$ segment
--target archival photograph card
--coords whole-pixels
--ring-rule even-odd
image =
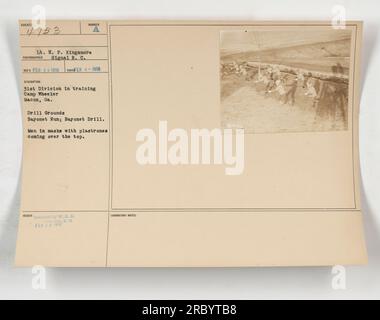
[[[358,125],[362,23],[353,20],[339,27],[320,21],[261,22],[251,21],[99,21],[48,20],[45,25],[35,26],[32,21],[22,20],[20,26],[21,93],[24,133],[21,207],[16,256],[16,266],[91,267],[232,267],[265,266],[311,266],[345,264],[365,264],[367,259],[361,214]]]

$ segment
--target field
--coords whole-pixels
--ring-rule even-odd
[[[340,40],[304,44],[295,46],[229,53],[221,51],[221,93],[222,127],[227,128],[244,128],[246,133],[296,132],[315,131],[347,130],[348,124],[348,92],[350,39],[338,39]]]
[[[337,110],[335,116],[327,114],[318,115],[316,108],[313,104],[313,100],[305,96],[301,91],[296,95],[295,104],[284,104],[276,93],[265,94],[265,87],[261,84],[257,85],[251,81],[247,81],[243,79],[238,79],[234,76],[231,76],[226,79],[222,80],[222,85],[227,88],[222,91],[224,95],[222,106],[222,127],[227,128],[244,128],[246,133],[294,132],[340,130],[346,129],[347,123],[344,119],[342,113]]]

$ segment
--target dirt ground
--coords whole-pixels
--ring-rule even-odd
[[[284,97],[275,92],[269,93],[265,93],[265,84],[257,83],[253,80],[246,80],[236,75],[230,75],[226,79],[222,79],[222,92],[221,96],[222,110],[222,127],[227,128],[244,128],[246,133],[298,132],[315,131],[344,130],[347,128],[347,123],[342,112],[338,109],[330,105],[332,100],[321,101],[319,107],[315,106],[313,98],[305,96],[303,87],[299,85],[296,92],[294,105],[288,103],[284,105]],[[334,111],[330,113],[329,108]]]

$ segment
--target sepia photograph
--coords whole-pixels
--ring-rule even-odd
[[[351,29],[334,29],[330,27],[317,28],[305,26],[291,29],[283,29],[231,30],[221,31],[220,40],[221,119],[223,128],[243,128],[246,133],[267,133],[348,130],[348,108],[351,38]]]

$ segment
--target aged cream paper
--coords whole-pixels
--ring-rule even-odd
[[[359,73],[362,23],[348,21],[344,29],[337,29],[325,22],[181,21],[80,21],[58,20],[46,22],[45,26],[33,30],[31,21],[20,21],[20,37],[24,139],[22,197],[16,258],[16,265],[75,266],[304,266],[366,263],[366,253],[361,214],[358,141]],[[244,154],[240,161],[215,153],[216,138],[211,136],[209,164],[193,157],[192,150],[205,151],[190,138],[193,129],[221,130],[216,132],[232,132],[231,141],[244,129]],[[138,151],[143,142],[136,138],[143,128],[157,135],[150,163],[143,165],[138,160]],[[180,140],[169,140],[172,132],[180,132],[187,140],[187,153],[181,148],[170,155],[171,146]]]

